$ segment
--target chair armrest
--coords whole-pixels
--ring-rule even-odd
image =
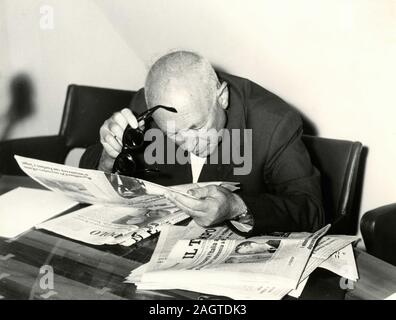
[[[48,161],[59,163],[64,163],[66,156],[69,151],[65,144],[65,139],[61,136],[55,135],[57,136],[48,136],[28,138],[17,139],[0,142],[0,173],[10,175],[24,175],[23,170],[22,172],[14,158],[14,155],[18,155]]]
[[[380,207],[365,213],[361,220],[360,227],[367,251],[371,254],[381,259],[394,265],[396,265],[396,203]]]

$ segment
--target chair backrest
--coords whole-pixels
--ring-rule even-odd
[[[132,99],[135,93],[134,91],[119,90],[95,87],[83,86],[71,84],[68,88],[64,109],[60,131],[60,136],[64,136],[66,145],[69,149],[76,148],[85,148],[99,141],[99,130],[104,121],[110,117],[115,112],[129,106]]]
[[[68,86],[60,131],[58,135],[16,139],[4,141],[0,142],[0,174],[19,175],[25,175],[19,167],[14,158],[14,154],[59,163],[64,163],[67,155],[72,148],[84,148],[96,143],[99,139],[99,130],[104,121],[110,117],[115,112],[125,107],[129,106],[135,92],[131,91],[119,90],[95,87],[81,86],[72,84]]]
[[[303,140],[310,154],[312,162],[321,173],[323,198],[324,206],[326,217],[326,222],[332,224],[331,233],[344,234],[355,234],[358,226],[358,215],[355,196],[362,146],[361,142],[354,142],[342,140],[328,139],[311,136],[303,136]]]

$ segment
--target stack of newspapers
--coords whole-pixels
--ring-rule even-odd
[[[177,226],[169,225],[162,229],[157,245],[150,261],[130,273],[125,282],[135,284],[138,290],[168,290],[175,289],[188,290],[218,296],[224,296],[234,299],[257,299],[270,300],[281,299],[287,295],[298,298],[301,294],[311,273],[318,267],[324,268],[333,272],[350,281],[357,281],[358,275],[352,245],[358,238],[353,236],[326,235],[329,225],[314,233],[277,233],[265,236],[246,238],[240,237],[226,227],[208,228],[203,228],[192,222],[187,226]]]

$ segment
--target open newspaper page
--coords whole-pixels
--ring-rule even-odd
[[[170,227],[162,231],[156,250],[148,264],[132,272],[126,281],[135,283],[139,289],[171,289],[175,288],[228,296],[235,299],[279,299],[298,286],[299,279],[316,241],[327,231],[327,227],[314,234],[302,233],[291,233],[286,237],[269,236],[244,239],[234,234],[227,228],[197,228],[193,222],[187,227]]]
[[[16,160],[23,171],[33,179],[49,189],[56,192],[60,192],[81,203],[144,207],[152,206],[154,202],[165,198],[164,194],[171,189],[174,192],[181,192],[137,178],[123,176],[115,174],[108,174],[101,171],[82,169],[68,166],[19,156],[15,156]]]
[[[39,160],[15,156],[18,163],[23,171],[35,180],[52,191],[61,193],[81,203],[96,204],[35,226],[76,240],[96,245],[111,244],[118,244],[129,246],[159,231],[162,225],[168,223],[176,223],[188,218],[186,214],[175,207],[164,195],[170,189],[140,179],[105,173],[97,170],[86,170]],[[179,190],[184,190],[182,185]]]
[[[101,204],[119,206],[152,207],[156,201],[162,203],[166,193],[172,192],[181,193],[186,196],[193,197],[186,193],[190,188],[212,184],[221,185],[233,191],[239,189],[238,183],[217,181],[213,182],[181,185],[170,187],[166,187],[141,179],[114,174],[105,173],[101,171],[84,169],[18,156],[14,156],[22,170],[33,179],[47,188],[55,192],[59,192],[81,203],[96,204]]]
[[[166,193],[173,192],[182,193],[188,196],[187,191],[192,188],[212,184],[221,185],[233,191],[238,189],[238,183],[220,181],[194,184],[188,184],[169,187],[164,187],[141,179],[113,174],[108,174],[101,171],[82,169],[39,160],[17,156],[14,156],[22,170],[32,178],[47,188],[82,203],[94,204],[93,206],[81,209],[38,225],[37,228],[45,229],[76,240],[96,245],[111,244],[118,244],[129,246],[160,231],[164,224],[174,224],[189,218],[186,214],[180,210],[170,201],[165,197]]]

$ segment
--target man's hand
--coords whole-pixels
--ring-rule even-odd
[[[215,225],[236,217],[244,211],[245,205],[242,199],[227,189],[221,186],[212,185],[203,187],[188,190],[188,193],[197,198],[195,199],[176,193],[169,193],[167,196],[174,204],[194,219],[196,223],[204,227]]]
[[[111,172],[115,159],[122,150],[122,139],[124,131],[128,124],[133,128],[142,127],[144,126],[144,122],[138,123],[136,118],[130,109],[126,108],[120,111],[115,113],[108,119],[104,122],[100,129],[100,141],[103,147],[103,151],[101,157],[98,167],[98,169],[107,172]]]

